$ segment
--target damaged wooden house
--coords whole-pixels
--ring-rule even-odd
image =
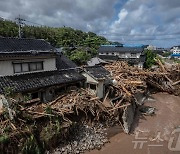
[[[8,38],[0,37],[0,94],[3,95],[11,91],[12,93],[16,95],[16,99],[21,100],[25,97],[30,95],[32,100],[38,100],[43,102],[47,102],[53,100],[55,96],[59,94],[64,92],[65,90],[84,86],[85,81],[85,77],[79,73],[75,69],[76,65],[63,55],[47,42],[45,40],[17,38]]]
[[[108,71],[103,67],[99,65],[94,65],[96,66],[90,66],[84,67],[82,74],[85,78],[86,76],[86,88],[93,94],[100,98],[100,99],[105,97],[105,92],[108,87],[108,85],[112,84],[112,78],[110,72]]]

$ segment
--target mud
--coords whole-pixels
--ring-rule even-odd
[[[95,150],[85,153],[88,154],[122,154],[126,153],[141,154],[180,154],[180,128],[177,127],[180,126],[180,97],[178,96],[170,95],[166,93],[156,93],[158,94],[153,94],[150,98],[145,101],[145,105],[151,106],[156,108],[155,115],[153,116],[144,116],[141,112],[137,112],[131,133],[129,135],[122,133],[120,128],[120,133],[116,134],[117,130],[118,129],[112,128],[110,137],[110,143],[106,144],[101,150]],[[172,134],[174,130],[179,131],[173,135]],[[142,148],[140,148],[140,143],[142,144]],[[134,146],[139,143],[136,148]],[[173,142],[170,142],[170,139],[172,139]],[[179,136],[179,141],[178,139]],[[169,148],[168,146],[169,143]]]

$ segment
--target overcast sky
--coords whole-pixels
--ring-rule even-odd
[[[118,41],[122,43],[134,44],[150,44],[155,45],[159,47],[170,47],[174,45],[180,45],[180,0],[0,0],[0,17],[8,19],[15,19],[19,14],[25,19],[32,22],[37,23],[44,25],[56,27],[66,26],[85,31],[91,31],[103,36],[112,41]]]

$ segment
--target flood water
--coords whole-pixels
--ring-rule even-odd
[[[95,150],[86,152],[86,154],[126,154],[124,153],[131,154],[180,154],[180,129],[177,128],[180,126],[180,97],[172,95],[165,93],[158,93],[151,96],[155,99],[148,99],[145,101],[145,105],[151,106],[156,108],[155,115],[153,116],[145,116],[138,112],[137,112],[131,133],[129,135],[124,133],[120,127],[114,127],[108,130],[108,137],[110,137],[110,143],[108,143],[100,150]],[[177,130],[177,132],[173,136],[172,132]],[[170,139],[173,139],[172,145]],[[139,146],[141,142],[141,147]],[[136,145],[134,145],[137,144],[137,148]],[[179,134],[178,132],[179,129]],[[179,141],[178,139],[179,136]],[[168,146],[169,143],[169,148]]]

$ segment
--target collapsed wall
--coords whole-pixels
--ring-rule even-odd
[[[129,134],[128,133],[130,132],[132,124],[133,124],[136,110],[136,104],[135,103],[131,103],[131,105],[126,107],[124,110],[122,117],[123,121],[123,125],[125,133]]]

